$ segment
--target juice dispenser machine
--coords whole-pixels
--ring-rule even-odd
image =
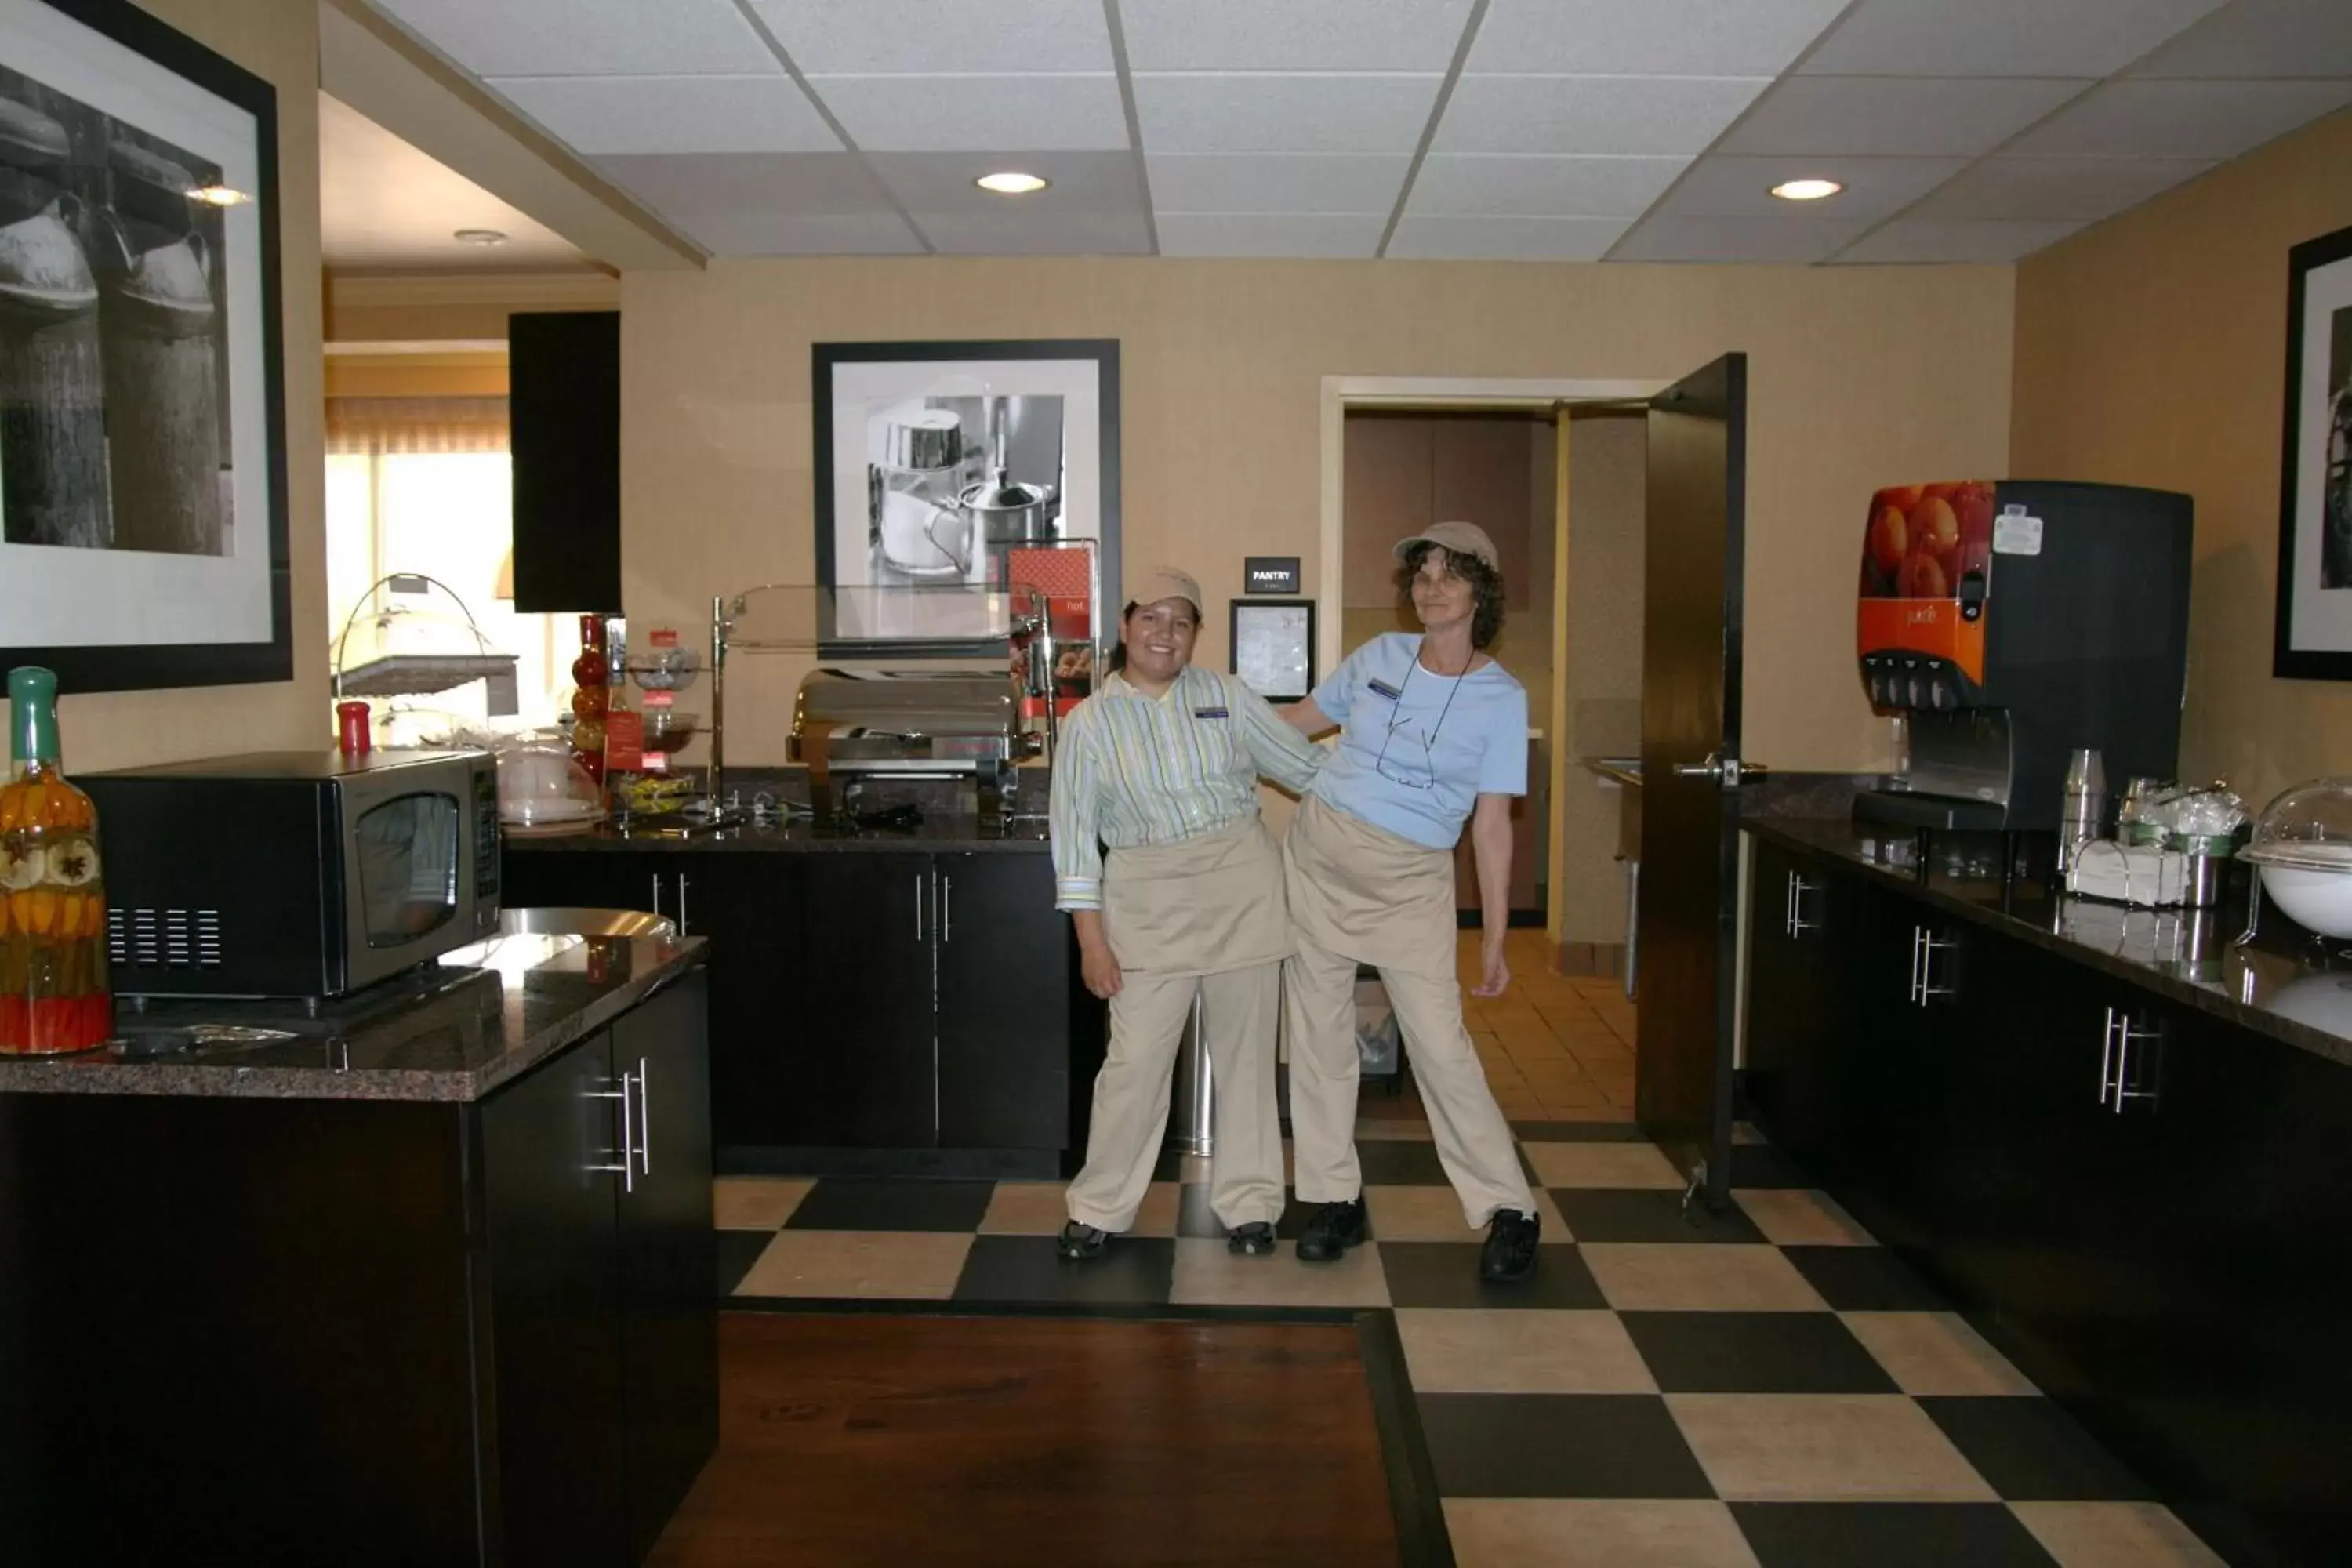
[[[1856,796],[1857,819],[1926,828],[2040,832],[2058,827],[2069,755],[2077,747],[2099,750],[2108,779],[2175,777],[2184,688],[2191,559],[2192,500],[2181,494],[2116,485],[1999,479],[1887,488],[1874,494],[1863,554],[1857,626],[1860,677],[1876,708],[1909,715],[1909,773],[1892,786]]]

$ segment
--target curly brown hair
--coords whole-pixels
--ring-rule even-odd
[[[1472,624],[1473,647],[1482,651],[1493,646],[1502,628],[1506,614],[1504,581],[1498,570],[1474,555],[1452,552],[1433,542],[1423,542],[1413,544],[1402,558],[1394,577],[1402,606],[1412,608],[1412,584],[1433,551],[1444,554],[1447,574],[1471,584],[1475,604]]]

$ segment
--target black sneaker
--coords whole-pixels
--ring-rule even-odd
[[[1323,1204],[1309,1219],[1297,1245],[1297,1255],[1303,1260],[1313,1262],[1333,1261],[1340,1258],[1348,1248],[1363,1244],[1369,1234],[1364,1203],[1360,1197],[1352,1201]]]
[[[1530,1278],[1536,1271],[1540,1228],[1539,1216],[1506,1209],[1496,1212],[1481,1252],[1480,1278],[1491,1282],[1519,1282]]]
[[[1276,1237],[1275,1226],[1263,1222],[1253,1222],[1234,1228],[1228,1233],[1229,1252],[1245,1256],[1271,1256],[1276,1249]]]
[[[1071,1220],[1066,1224],[1058,1237],[1057,1251],[1062,1259],[1076,1261],[1091,1261],[1100,1257],[1108,1237],[1105,1231]]]

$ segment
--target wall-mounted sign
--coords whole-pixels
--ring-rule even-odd
[[[1247,557],[1245,561],[1245,593],[1252,595],[1297,595],[1300,591],[1300,559],[1297,557]]]
[[[1309,696],[1315,688],[1315,605],[1312,600],[1232,601],[1230,603],[1233,671],[1257,694],[1276,704],[1301,700]]]

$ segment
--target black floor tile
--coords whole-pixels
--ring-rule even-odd
[[[1595,1122],[1512,1121],[1509,1127],[1517,1137],[1527,1142],[1604,1142],[1613,1143],[1647,1142],[1647,1135],[1637,1124],[1631,1122]]]
[[[2059,1405],[2044,1397],[1929,1397],[1917,1402],[2001,1498],[2012,1501],[2154,1501],[2154,1493],[2091,1438]]]
[[[1181,1237],[1202,1239],[1223,1239],[1228,1229],[1211,1206],[1211,1187],[1204,1184],[1188,1184],[1181,1188],[1176,1234]],[[1319,1205],[1302,1203],[1293,1190],[1286,1193],[1285,1209],[1276,1224],[1279,1238],[1295,1240],[1303,1231],[1309,1215]]]
[[[1734,1503],[1730,1510],[1763,1568],[2057,1568],[2053,1559],[2007,1509],[1996,1504]]]
[[[784,1228],[799,1230],[975,1232],[986,1214],[995,1184],[985,1181],[934,1181],[873,1178],[828,1178],[819,1181],[797,1206]]]
[[[1828,1312],[1629,1311],[1619,1316],[1664,1393],[1812,1394],[1895,1394],[1898,1387],[1838,1317]]]
[[[1766,1239],[1746,1215],[1735,1209],[1717,1213],[1696,1201],[1685,1207],[1683,1194],[1677,1191],[1588,1188],[1553,1189],[1549,1193],[1574,1237],[1580,1242],[1631,1243],[1761,1243]]]
[[[1730,1151],[1732,1188],[1814,1188],[1819,1184],[1780,1149],[1769,1145],[1734,1145]]]
[[[1950,1305],[1891,1253],[1879,1247],[1790,1246],[1780,1250],[1832,1308],[1838,1310],[1948,1310]]]
[[[1417,1403],[1440,1494],[1452,1498],[1710,1499],[1715,1493],[1661,1398],[1648,1395],[1536,1395],[1421,1394]]]
[[[1421,1141],[1376,1140],[1358,1142],[1357,1148],[1364,1183],[1369,1185],[1450,1185],[1433,1143]]]
[[[1413,1309],[1606,1310],[1606,1300],[1575,1247],[1546,1244],[1539,1248],[1538,1266],[1532,1279],[1510,1284],[1487,1283],[1479,1277],[1480,1243],[1381,1242],[1379,1251],[1393,1307]]]
[[[1055,1238],[1040,1237],[982,1236],[975,1237],[954,1294],[958,1301],[1165,1305],[1171,1295],[1175,1242],[1167,1238],[1117,1237],[1110,1240],[1100,1257],[1086,1263],[1065,1260],[1057,1255]]]
[[[776,1233],[772,1231],[719,1231],[716,1235],[717,1294],[723,1299],[731,1294],[774,1238]]]

